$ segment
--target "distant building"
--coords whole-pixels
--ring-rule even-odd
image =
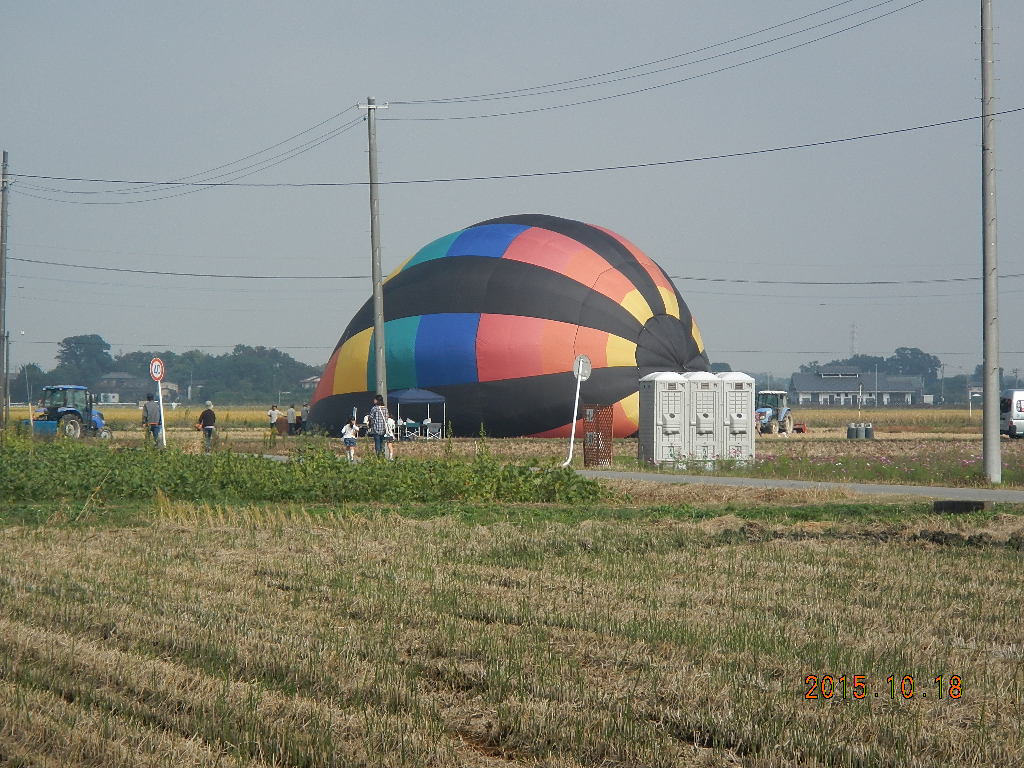
[[[301,389],[310,391],[315,390],[319,383],[321,378],[318,374],[304,379],[299,382]]]
[[[180,400],[180,389],[178,384],[165,380],[161,382],[162,395],[163,399],[167,402]]]
[[[124,372],[115,371],[102,375],[97,382],[96,389],[98,393],[110,395],[117,395],[117,400],[107,400],[107,402],[130,402],[144,400],[147,392],[155,393],[155,382]]]
[[[828,366],[811,373],[797,373],[792,375],[791,390],[795,402],[800,405],[851,407],[862,405],[901,406],[931,404],[932,396],[925,394],[923,378],[918,376],[893,376],[884,374],[864,373],[850,367]]]

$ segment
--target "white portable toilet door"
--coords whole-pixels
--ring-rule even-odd
[[[693,440],[690,450],[690,457],[697,460],[714,460],[719,458],[723,442],[720,438],[722,431],[719,427],[721,408],[720,402],[721,382],[711,374],[706,377],[693,376],[687,383],[689,398],[688,407],[689,437]]]
[[[676,462],[685,457],[683,436],[684,432],[682,415],[683,401],[683,387],[681,382],[673,381],[657,381],[656,385],[657,409],[657,418],[655,440],[655,454],[657,462]]]

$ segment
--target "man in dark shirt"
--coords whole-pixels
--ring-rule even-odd
[[[205,403],[206,409],[200,414],[198,424],[204,433],[206,453],[210,453],[212,449],[212,443],[216,419],[216,415],[213,409],[212,402],[208,400]]]
[[[151,432],[153,438],[156,445],[160,448],[161,444],[162,417],[160,406],[154,399],[153,394],[147,394],[147,399],[143,406],[142,420],[144,428]]]

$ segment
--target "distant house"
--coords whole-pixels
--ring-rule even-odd
[[[300,386],[303,390],[315,390],[320,381],[321,377],[317,375],[303,379],[299,382]]]
[[[179,384],[165,380],[161,382],[162,396],[165,401],[176,401],[180,400],[180,389]]]
[[[99,393],[115,394],[121,402],[130,402],[145,399],[146,392],[155,392],[155,382],[124,372],[115,371],[102,375],[97,382],[96,389]]]
[[[792,375],[791,388],[795,401],[801,405],[839,406],[854,407],[861,405],[899,406],[930,404],[933,396],[925,394],[923,378],[916,376],[894,376],[861,372],[849,367],[828,366],[811,373],[797,373]]]

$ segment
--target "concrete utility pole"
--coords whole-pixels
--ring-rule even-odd
[[[983,235],[983,458],[985,474],[992,484],[1001,484],[1001,454],[999,424],[999,387],[998,278],[994,136],[994,91],[992,25],[992,0],[982,0],[981,6],[982,133],[982,201]]]
[[[369,192],[371,233],[371,248],[374,318],[373,348],[375,353],[376,383],[377,392],[387,403],[387,393],[382,273],[381,267],[379,225],[379,210],[375,113],[376,109],[387,108],[387,105],[376,105],[374,99],[368,97],[366,105],[359,105],[367,110],[368,143],[369,147]]]
[[[6,325],[7,253],[8,197],[8,153],[5,149],[2,154],[2,169],[0,169],[0,343],[4,347],[0,351],[0,366],[2,370],[0,377],[0,429],[7,426],[9,395],[9,351],[9,336]]]

